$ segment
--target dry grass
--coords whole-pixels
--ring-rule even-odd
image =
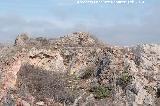
[[[73,94],[69,88],[67,87],[68,83],[65,79],[65,77],[68,77],[62,74],[54,73],[56,72],[50,71],[42,70],[38,68],[34,68],[33,66],[29,65],[24,65],[20,70],[18,73],[18,78],[17,85],[20,89],[18,90],[23,90],[22,86],[23,88],[24,84],[29,92],[30,93],[39,100],[43,100],[45,98],[49,98],[53,99],[58,102],[69,104],[74,102],[74,98],[75,98]],[[22,91],[25,92],[27,91]]]

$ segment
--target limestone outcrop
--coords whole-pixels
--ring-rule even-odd
[[[31,38],[24,34],[17,37],[14,45],[6,46],[2,45],[0,53],[0,106],[70,106],[159,106],[160,104],[159,99],[160,101],[160,45],[156,44],[145,44],[129,47],[123,47],[110,45],[103,43],[94,38],[91,34],[83,32],[76,32],[60,38],[53,39],[39,38]]]

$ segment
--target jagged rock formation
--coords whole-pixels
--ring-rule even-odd
[[[159,98],[160,100],[160,45],[153,44],[149,44],[139,45],[132,47],[121,47],[109,45],[102,43],[93,37],[89,33],[79,32],[74,33],[60,38],[55,39],[37,38],[29,38],[25,33],[17,37],[14,46],[2,46],[0,53],[0,106],[64,106],[62,105],[71,106],[160,106]]]
[[[24,46],[27,42],[29,38],[27,35],[28,34],[22,34],[18,36],[17,37],[15,41],[15,45],[18,46]]]

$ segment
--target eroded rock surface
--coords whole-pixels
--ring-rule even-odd
[[[30,38],[25,34],[18,36],[16,40],[14,45],[6,46],[2,45],[0,53],[0,106],[70,106],[159,106],[160,104],[159,99],[160,101],[160,45],[154,44],[147,44],[139,45],[132,47],[122,47],[109,45],[102,43],[93,37],[88,33],[80,32],[76,32],[60,38],[55,39],[37,38]]]

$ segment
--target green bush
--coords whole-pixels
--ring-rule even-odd
[[[132,76],[128,74],[130,73],[125,73],[127,72],[121,74],[123,75],[118,79],[117,84],[121,86],[123,87],[121,88],[125,88],[132,80]]]
[[[108,87],[106,87],[102,85],[99,86],[91,88],[91,92],[93,92],[95,98],[98,99],[103,99],[110,96],[111,92],[111,89]]]

